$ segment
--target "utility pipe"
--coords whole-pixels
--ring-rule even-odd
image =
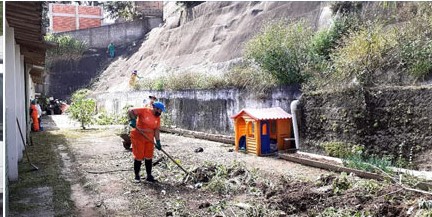
[[[297,112],[298,108],[297,107],[299,103],[299,100],[295,100],[291,102],[290,106],[292,118],[293,129],[294,131],[294,137],[297,151],[300,147],[300,141],[298,129],[297,118]]]

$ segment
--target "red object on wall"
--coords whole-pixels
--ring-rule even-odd
[[[60,32],[70,31],[89,28],[97,27],[101,26],[103,17],[102,11],[102,7],[90,6],[85,6],[65,4],[54,4],[53,2],[50,6],[50,17],[51,23],[50,30],[55,33]]]

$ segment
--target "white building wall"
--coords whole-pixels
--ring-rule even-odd
[[[4,149],[5,151],[4,144],[4,133],[3,134],[3,138],[1,138],[0,145],[0,192],[3,193],[4,191],[4,187],[3,189],[4,183]],[[3,49],[4,37],[2,36],[0,36],[0,59],[3,60]],[[4,83],[3,81],[1,85],[0,83],[0,89],[1,87],[0,94],[1,102],[0,106],[2,106],[4,105],[3,98],[3,93]],[[0,76],[4,76],[3,72],[4,68],[3,69],[3,64],[0,64]],[[3,117],[3,122],[0,126],[4,132],[4,119]],[[0,112],[0,115],[3,115],[4,118],[4,116],[3,109],[0,109],[3,112]]]
[[[24,145],[23,147],[17,126],[16,119],[17,117],[25,134],[27,126],[25,122],[25,114],[26,109],[24,105],[26,100],[24,94],[24,75],[25,77],[23,59],[18,46],[15,44],[14,33],[14,29],[9,27],[6,22],[5,32],[6,36],[5,52],[9,55],[4,59],[5,69],[4,77],[5,91],[5,133],[6,155],[7,161],[6,168],[8,177],[10,181],[14,181],[18,179],[18,163],[22,158]]]
[[[23,63],[21,60],[20,46],[16,44],[15,45],[15,61],[16,67],[15,65],[16,85],[16,90],[15,109],[17,113],[15,117],[18,118],[20,124],[21,130],[21,132],[27,132],[24,130],[26,125],[25,118],[25,114],[23,101],[25,100],[24,91],[24,68]],[[23,151],[24,146],[22,143],[21,135],[20,135],[19,131],[17,131],[16,135],[17,147],[17,151],[18,159],[21,160],[23,156]],[[18,130],[18,127],[16,122],[14,127]]]

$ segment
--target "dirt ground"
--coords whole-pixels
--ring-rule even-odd
[[[430,216],[432,212],[432,197],[400,190],[397,186],[387,183],[381,183],[371,180],[365,180],[345,174],[338,174],[285,161],[276,157],[260,157],[234,152],[231,145],[168,134],[161,134],[162,147],[193,175],[183,181],[185,174],[159,151],[155,151],[155,160],[161,159],[159,163],[153,167],[153,174],[159,183],[133,183],[132,159],[131,152],[123,148],[122,140],[117,134],[121,131],[120,127],[93,128],[86,130],[80,130],[73,124],[63,124],[66,118],[52,116],[56,121],[44,119],[48,131],[32,134],[34,145],[28,149],[32,162],[38,166],[39,170],[33,171],[27,162],[20,162],[20,182],[10,184],[10,216],[208,216],[377,216]],[[143,165],[141,175],[145,178],[145,170]],[[195,152],[198,148],[202,148],[203,152]]]

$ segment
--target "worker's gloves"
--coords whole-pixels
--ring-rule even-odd
[[[161,145],[160,140],[156,140],[156,142],[155,147],[159,150],[161,150]]]
[[[133,119],[129,121],[129,126],[133,127],[131,128],[136,128],[136,119]]]

